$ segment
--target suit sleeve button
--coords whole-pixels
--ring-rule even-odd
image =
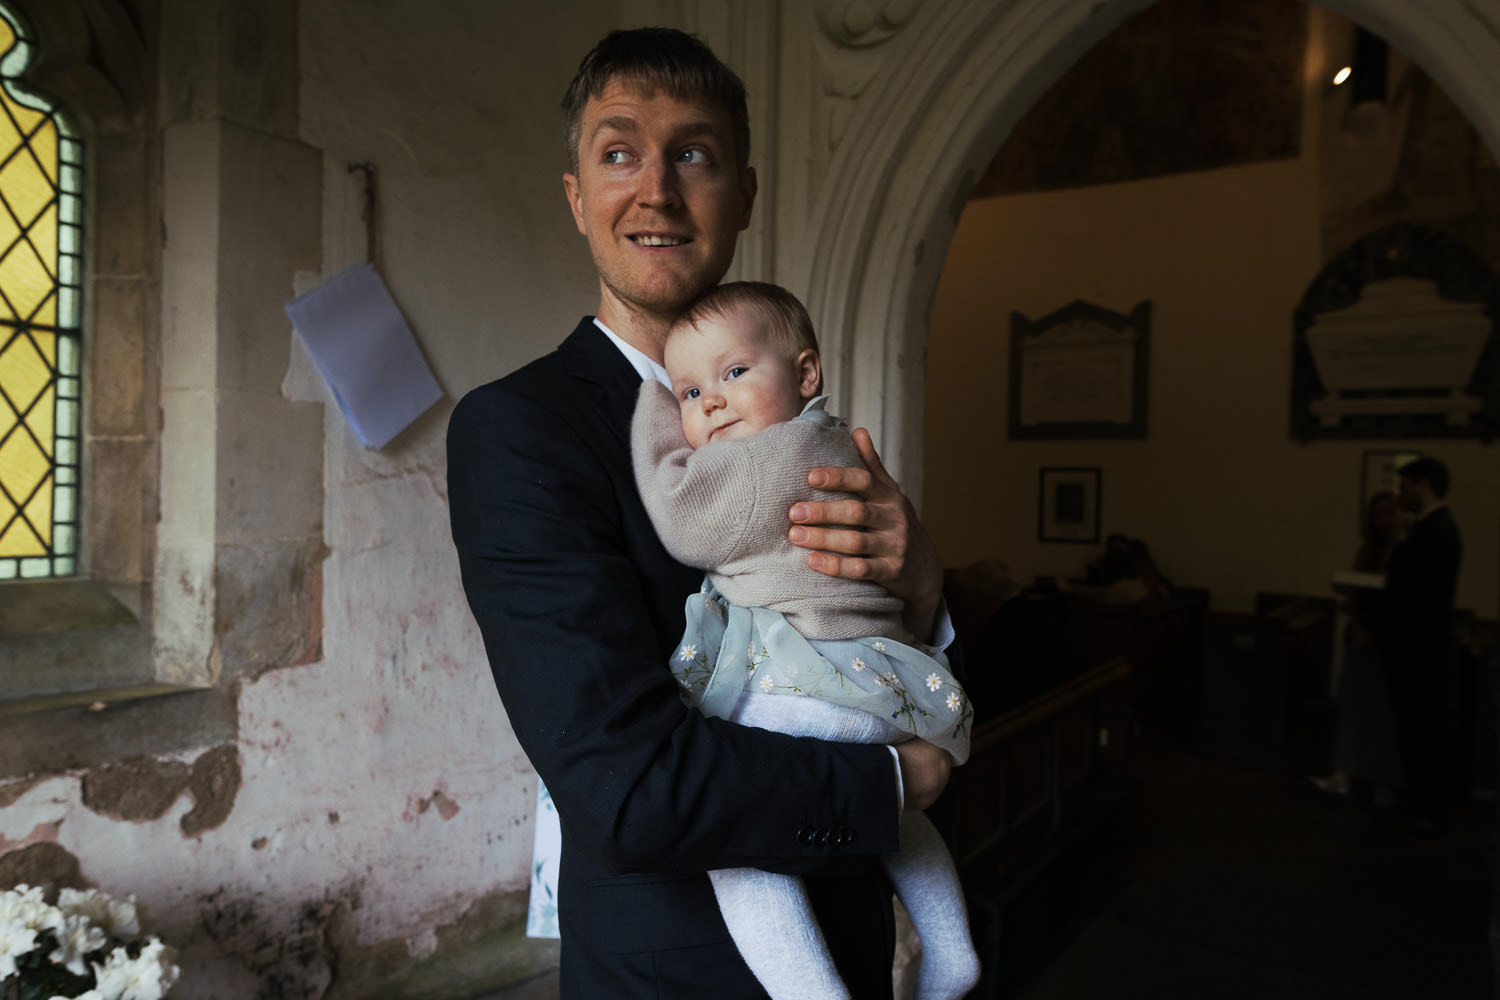
[[[799,827],[796,833],[796,838],[799,844],[806,846],[811,845],[814,841],[816,833],[810,826],[804,825]]]
[[[820,830],[817,837],[817,844],[821,847],[826,847],[829,845],[831,835],[828,829],[825,828]]]

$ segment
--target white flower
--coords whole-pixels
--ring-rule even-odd
[[[872,644],[874,649],[880,652],[884,652],[886,648],[885,642],[877,641]]]
[[[962,699],[956,691],[950,691],[946,699],[946,704],[951,712],[957,713],[962,705]]]
[[[137,906],[133,895],[123,901],[115,900],[107,894],[95,889],[82,891],[65,888],[60,891],[58,907],[64,915],[79,915],[91,921],[109,936],[132,940],[139,936],[141,931]]]
[[[131,959],[124,948],[116,948],[108,955],[104,964],[94,966],[97,991],[105,997],[117,997],[121,1000],[160,1000],[177,980],[180,970],[171,962],[175,957],[175,950],[163,944],[159,939],[152,937],[136,959]]]
[[[61,926],[53,929],[58,945],[49,956],[50,962],[63,965],[76,975],[84,975],[88,972],[87,955],[104,947],[108,940],[104,931],[95,925],[85,916],[76,913],[64,915]]]
[[[942,686],[942,681],[939,675],[934,672],[928,675],[925,679],[926,685],[930,691],[937,692]]]
[[[894,672],[888,672],[885,676],[886,681],[888,682],[889,686],[896,690],[900,691],[904,690],[904,686]]]
[[[862,672],[868,668],[865,663],[860,657],[856,657],[850,661],[850,666],[857,672]]]
[[[757,654],[754,642],[752,640],[747,649],[747,655],[749,659],[754,660]]]
[[[886,677],[877,673],[874,677],[875,682],[882,687],[890,687],[889,683]]]
[[[693,644],[686,644],[681,647],[678,655],[680,660],[685,662],[690,661],[697,655],[697,647]]]
[[[759,686],[764,693],[769,693],[773,690],[774,686],[773,679],[768,675],[766,675],[761,678]]]

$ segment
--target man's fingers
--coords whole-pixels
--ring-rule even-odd
[[[877,536],[869,532],[844,528],[832,528],[808,526],[794,526],[789,532],[789,540],[800,547],[828,552],[838,555],[867,556],[873,553],[884,554],[878,547],[883,544]]]
[[[842,556],[826,551],[815,551],[808,554],[807,563],[810,568],[822,574],[846,579],[867,580],[884,583],[894,579],[897,574],[898,564],[893,560],[886,558],[868,558],[856,556]]]
[[[864,468],[828,466],[815,468],[809,473],[808,480],[810,486],[822,490],[853,493],[865,495],[874,484],[875,480],[870,471]]]
[[[880,527],[875,523],[874,510],[862,500],[852,498],[833,501],[806,501],[795,504],[789,510],[789,519],[795,524],[828,525],[844,525],[863,528]]]
[[[871,437],[867,429],[861,427],[854,430],[852,434],[856,448],[864,464],[876,478],[894,484],[894,480],[886,470],[875,448]]]

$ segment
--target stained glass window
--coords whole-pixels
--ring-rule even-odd
[[[82,263],[82,148],[78,132],[60,107],[29,90],[19,76],[32,57],[34,43],[22,21],[0,1],[0,581],[71,576],[77,572],[81,435],[80,331]]]

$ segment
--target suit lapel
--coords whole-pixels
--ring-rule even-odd
[[[584,394],[590,406],[595,409],[600,422],[606,426],[628,453],[630,423],[640,390],[641,378],[632,365],[589,317],[585,317],[559,348],[568,373],[572,377],[596,386],[597,390]]]

